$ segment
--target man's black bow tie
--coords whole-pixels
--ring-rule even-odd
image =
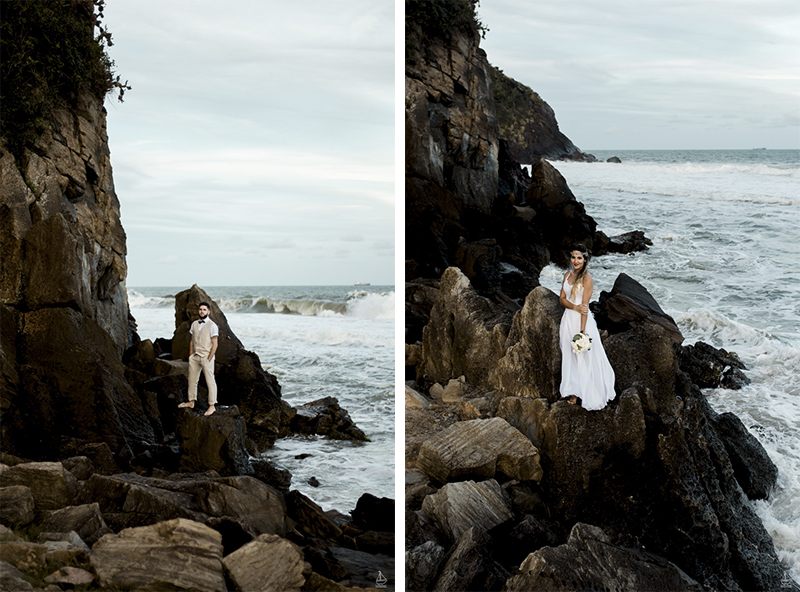
[[[205,321],[206,320],[199,320],[199,324],[203,324]]]

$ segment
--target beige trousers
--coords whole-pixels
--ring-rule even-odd
[[[198,354],[196,353],[189,357],[189,371],[188,380],[189,384],[188,395],[188,401],[195,401],[197,398],[197,391],[201,369],[205,377],[208,390],[208,401],[209,405],[216,405],[217,401],[217,387],[214,376],[214,358],[210,362],[206,354]]]

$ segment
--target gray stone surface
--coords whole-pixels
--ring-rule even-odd
[[[276,535],[259,535],[259,537],[224,558],[225,569],[238,589],[244,591],[262,591],[273,590],[285,592],[299,592],[305,582],[303,553],[297,545]]]
[[[447,484],[435,494],[427,496],[423,501],[422,511],[431,518],[451,541],[456,541],[473,526],[478,526],[487,531],[513,518],[512,511],[504,493],[495,480],[478,482],[468,481]]]

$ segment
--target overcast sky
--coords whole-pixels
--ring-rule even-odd
[[[800,148],[800,3],[796,0],[670,0],[612,0],[605,2],[586,0],[531,2],[527,0],[482,0],[477,12],[489,31],[481,44],[492,64],[539,93],[553,108],[561,129],[581,150],[621,149],[701,149]]]
[[[109,140],[115,184],[128,241],[128,286],[351,284],[355,281],[394,284],[394,3],[369,0],[215,0],[140,0],[107,3],[104,21],[113,35],[114,46],[108,50],[120,76],[132,86],[123,103],[107,98]]]

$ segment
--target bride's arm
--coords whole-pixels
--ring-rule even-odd
[[[579,308],[581,313],[581,332],[585,332],[585,328],[588,316],[589,309],[588,304],[593,291],[593,279],[587,272],[583,282],[584,286],[582,304]]]
[[[570,309],[577,310],[578,306],[569,301],[566,295],[564,288],[564,281],[566,280],[568,272],[566,273],[562,279],[561,291],[559,298],[559,302],[564,308]]]

